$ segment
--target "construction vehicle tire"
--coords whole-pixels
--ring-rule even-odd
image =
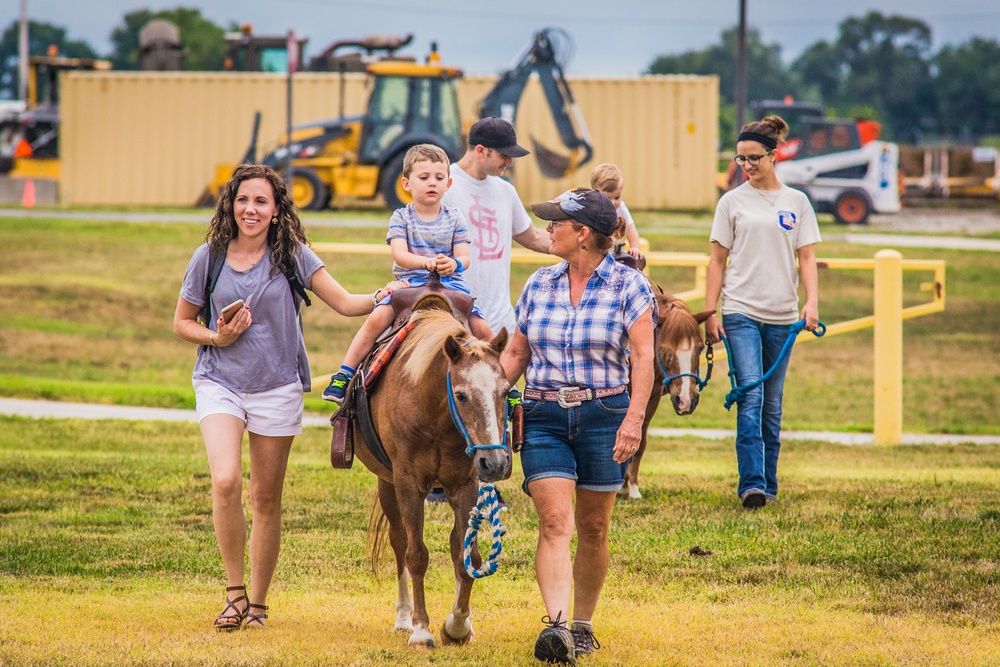
[[[836,221],[841,224],[866,224],[872,209],[871,204],[865,193],[859,190],[849,190],[839,194],[834,203],[833,212]]]
[[[388,210],[394,210],[400,208],[413,201],[412,195],[402,187],[401,179],[403,170],[404,153],[400,153],[386,164],[383,168],[380,178],[379,190],[382,195]]]
[[[327,187],[314,170],[307,167],[294,167],[292,171],[292,177],[290,193],[294,203],[299,210],[321,210],[326,207],[330,194]]]

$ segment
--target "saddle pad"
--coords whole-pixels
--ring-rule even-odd
[[[362,369],[363,376],[363,385],[366,391],[370,391],[376,382],[384,368],[392,357],[395,352],[411,330],[412,330],[416,323],[411,321],[401,328],[398,333],[379,350],[375,354],[366,368]]]

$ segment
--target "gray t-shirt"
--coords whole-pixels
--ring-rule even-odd
[[[221,309],[234,301],[252,296],[250,307],[253,319],[251,326],[233,343],[226,347],[199,347],[193,377],[212,381],[236,393],[258,393],[300,381],[305,392],[311,391],[311,380],[302,332],[289,283],[282,273],[271,274],[270,252],[266,252],[256,265],[245,271],[236,271],[227,262],[223,268],[212,296],[209,328],[215,330]],[[180,293],[183,299],[196,306],[203,306],[210,255],[208,245],[204,244],[196,250],[187,268]],[[323,261],[305,244],[300,244],[294,258],[295,271],[303,286],[310,290],[312,274],[324,266]]]
[[[722,314],[739,313],[768,324],[791,324],[798,320],[798,310],[796,252],[799,248],[820,242],[821,238],[814,211],[805,193],[783,185],[779,191],[761,193],[747,182],[724,194],[718,202],[710,238],[730,250],[729,265],[725,273],[722,287],[721,310]]]

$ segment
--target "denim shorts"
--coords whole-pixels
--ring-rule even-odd
[[[525,445],[520,454],[525,480],[523,488],[530,495],[527,484],[538,479],[555,477],[575,480],[577,488],[601,492],[617,491],[622,487],[630,460],[620,464],[613,460],[617,432],[629,407],[629,397],[626,392],[617,395],[583,402],[577,407],[563,408],[556,402],[523,400]]]

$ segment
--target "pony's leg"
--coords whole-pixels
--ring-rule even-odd
[[[413,600],[413,614],[412,618],[414,630],[408,641],[409,646],[435,647],[435,641],[429,630],[429,617],[427,612],[424,591],[424,579],[429,560],[429,553],[423,539],[424,519],[424,499],[426,495],[426,487],[422,493],[414,479],[402,477],[396,480],[395,488],[399,511],[406,534],[405,562],[406,568],[412,580]]]
[[[406,536],[399,510],[394,488],[391,484],[380,479],[378,483],[378,492],[380,504],[389,524],[389,541],[394,553],[396,568],[398,588],[396,606],[397,617],[394,626],[395,631],[413,632],[414,628],[412,621],[413,603],[409,587],[409,577],[405,566]]]
[[[454,524],[450,536],[450,549],[456,581],[456,596],[451,614],[446,619],[441,630],[442,644],[466,644],[474,638],[474,632],[471,620],[471,592],[475,580],[466,572],[464,565],[464,539],[469,515],[476,503],[477,485],[467,484],[449,496],[454,514]],[[472,549],[472,563],[475,568],[480,567],[482,560],[476,543]]]

